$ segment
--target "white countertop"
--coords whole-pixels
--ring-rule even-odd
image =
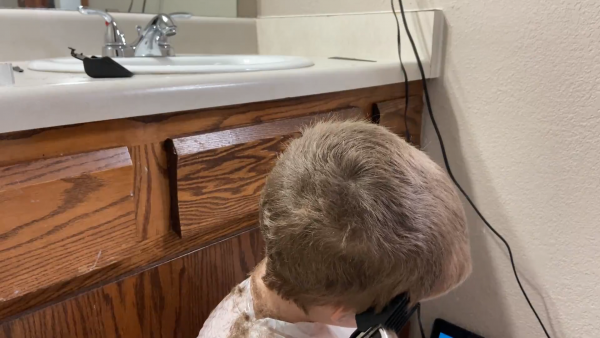
[[[404,82],[397,60],[368,62],[311,58],[316,64],[312,67],[292,70],[218,74],[160,75],[139,75],[126,79],[93,79],[84,74],[69,74],[31,71],[27,67],[27,62],[12,62],[26,70],[22,73],[15,73],[15,86],[0,87],[0,133],[51,127],[97,121],[149,115],[272,100],[348,90]],[[416,80],[420,78],[415,61],[405,63],[409,80]],[[429,72],[430,67],[426,62],[423,67]]]

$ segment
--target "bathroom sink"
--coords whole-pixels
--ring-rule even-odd
[[[135,74],[179,74],[202,73],[221,73],[278,70],[301,68],[313,66],[313,62],[307,58],[294,56],[248,55],[183,55],[172,57],[143,57],[115,58],[113,59]],[[52,72],[84,73],[83,62],[72,57],[30,61],[28,66],[30,70]]]

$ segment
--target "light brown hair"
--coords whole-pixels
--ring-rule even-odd
[[[291,142],[279,159],[267,179],[260,202],[260,227],[266,243],[266,273],[263,280],[268,288],[305,309],[318,305],[342,306],[360,312],[372,306],[380,309],[398,294],[408,291],[413,302],[445,293],[463,281],[470,272],[471,264],[465,215],[460,201],[447,175],[426,155],[383,127],[363,121],[324,121],[304,130],[301,137]]]

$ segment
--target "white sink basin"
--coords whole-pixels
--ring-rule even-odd
[[[242,72],[276,70],[280,70],[309,67],[314,65],[312,61],[304,57],[288,56],[253,55],[185,55],[173,57],[145,57],[115,58],[113,59],[135,74],[174,74]],[[72,57],[36,60],[29,63],[28,68],[37,71],[79,73],[84,73],[83,62]]]

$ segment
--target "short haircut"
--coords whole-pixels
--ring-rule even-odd
[[[306,310],[312,306],[323,305],[341,306],[360,312],[370,307],[380,309],[397,295],[407,291],[413,303],[445,293],[462,282],[472,271],[467,226],[461,202],[447,174],[425,154],[385,128],[365,121],[332,121],[318,123],[304,130],[301,136],[290,143],[267,178],[260,202],[260,226],[266,245],[266,272],[263,279],[267,287]]]

